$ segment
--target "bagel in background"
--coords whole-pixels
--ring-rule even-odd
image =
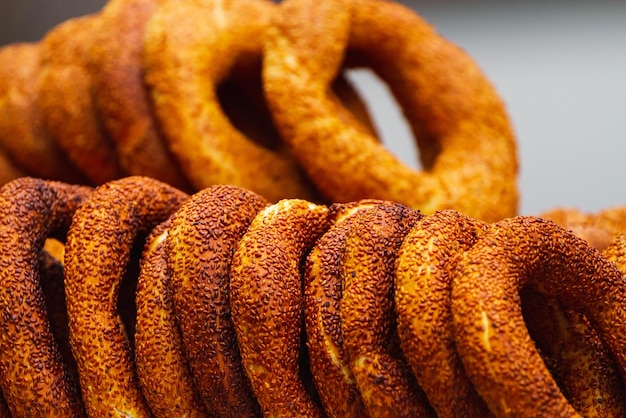
[[[448,207],[491,222],[516,213],[518,202],[516,141],[501,98],[470,56],[438,34],[415,11],[391,1],[371,0],[363,2],[327,0],[310,4],[297,0],[285,0],[277,4],[268,0],[208,0],[173,2],[154,0],[110,1],[99,11],[66,20],[51,28],[41,39],[36,101],[44,129],[89,184],[96,185],[128,175],[149,176],[191,193],[216,184],[229,184],[249,189],[274,202],[284,198],[302,198],[320,203],[343,202],[368,198],[396,201],[426,213]],[[420,172],[404,166],[381,141],[365,100],[346,74],[348,70],[364,66],[373,69],[390,87],[414,132],[424,170]],[[333,30],[312,26],[308,13],[319,14],[318,22],[334,21]],[[284,50],[288,29],[295,31],[297,43]],[[289,50],[297,51],[303,59],[282,53]],[[294,64],[296,77],[283,70]]]

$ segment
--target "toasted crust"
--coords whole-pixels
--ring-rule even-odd
[[[558,207],[545,211],[537,216],[551,220],[566,229],[578,236],[584,239],[593,247],[601,251],[605,250],[617,237],[620,234],[626,232],[626,206],[614,206],[595,212],[587,212],[571,207]]]
[[[331,226],[317,241],[307,256],[304,271],[305,324],[311,374],[325,412],[331,417],[362,417],[366,413],[343,347],[343,340],[341,330],[341,315],[340,308],[343,283],[341,271],[343,252],[349,229],[357,213],[373,207],[382,201],[367,200],[345,204],[335,204],[330,207]]]
[[[214,184],[231,184],[246,188],[260,194],[273,202],[282,198],[312,198],[311,187],[301,170],[284,146],[276,150],[267,149],[251,141],[232,126],[220,105],[216,92],[218,84],[226,79],[236,64],[246,66],[261,60],[263,37],[276,6],[265,0],[244,1],[240,0],[202,0],[195,2],[167,2],[156,11],[146,28],[144,61],[145,79],[150,91],[155,111],[168,144],[193,186],[199,190]]]
[[[135,295],[136,305],[136,331],[134,336],[135,362],[139,384],[154,417],[169,417],[176,416],[194,418],[199,418],[208,416],[203,404],[197,392],[189,366],[175,312],[170,289],[170,270],[167,257],[167,242],[170,226],[169,219],[154,228],[146,240],[142,253]]]
[[[393,301],[395,257],[405,235],[420,217],[420,213],[400,204],[388,202],[358,213],[348,232],[341,267],[343,286],[341,301],[341,327],[344,349],[368,415],[384,417],[428,417],[434,415],[422,391],[411,372],[408,364],[393,346],[397,346]]]
[[[62,183],[24,177],[4,185],[0,190],[0,243],[3,267],[0,271],[2,290],[0,294],[0,306],[5,314],[0,317],[0,345],[0,382],[4,396],[14,416],[85,416],[77,385],[63,361],[58,343],[54,340],[46,310],[44,294],[40,281],[40,270],[39,255],[48,236],[64,236],[77,208],[87,197],[91,191],[88,187],[72,186]]]
[[[307,392],[300,374],[299,357],[302,343],[303,315],[302,282],[299,266],[304,259],[305,253],[315,240],[329,226],[328,208],[297,199],[282,200],[258,213],[237,246],[233,258],[231,269],[231,309],[243,364],[264,416],[295,415],[313,417],[322,417],[322,411]]]
[[[104,131],[101,118],[95,107],[93,86],[87,63],[93,35],[99,28],[99,14],[94,14],[74,18],[64,21],[49,31],[40,43],[41,63],[37,81],[37,101],[43,126],[46,131],[73,164],[92,184],[97,185],[122,177],[126,174],[119,165],[113,144]]]
[[[402,350],[426,396],[439,417],[486,417],[491,416],[487,406],[477,393],[465,372],[455,347],[452,323],[451,298],[452,284],[456,267],[464,252],[470,248],[488,225],[453,210],[437,212],[418,221],[407,235],[398,252],[395,269],[395,307],[399,339]]]
[[[42,178],[75,183],[84,183],[85,179],[68,160],[65,155],[55,142],[50,138],[42,127],[40,113],[36,98],[38,85],[37,80],[40,68],[40,43],[15,43],[0,48],[0,143],[11,161],[30,175]]]
[[[255,216],[269,203],[257,194],[237,186],[211,186],[193,195],[173,216],[168,245],[168,260],[172,273],[171,284],[172,296],[183,338],[185,349],[198,390],[209,410],[223,417],[253,417],[260,415],[260,409],[253,394],[246,374],[243,368],[234,327],[231,316],[230,269],[234,251]]]
[[[487,221],[496,221],[516,214],[518,201],[516,140],[502,100],[472,59],[460,49],[437,34],[430,25],[409,9],[399,4],[382,0],[346,1],[289,0],[281,2],[275,25],[268,31],[263,64],[264,85],[272,114],[282,136],[315,185],[330,202],[346,202],[369,197],[399,202],[429,214],[439,209],[455,209],[473,217]],[[342,122],[327,94],[329,84],[341,68],[345,56],[358,55],[358,62],[373,69],[389,84],[415,133],[424,169],[420,171],[408,167],[370,137]]]
[[[114,146],[119,163],[126,173],[151,177],[169,184],[182,190],[190,191],[191,187],[178,165],[174,160],[158,129],[157,122],[154,117],[148,93],[144,85],[142,61],[145,26],[154,12],[164,0],[113,0],[107,2],[99,16],[99,28],[93,35],[87,63],[93,86],[95,108],[101,117],[105,130]]]
[[[612,262],[626,275],[626,232],[617,235],[611,242],[602,252],[605,258]]]
[[[92,416],[105,416],[108,411],[115,410],[135,416],[151,416],[143,397],[131,357],[131,346],[118,312],[117,303],[122,279],[128,263],[133,243],[139,234],[148,232],[170,216],[188,196],[179,190],[153,179],[142,177],[128,177],[110,182],[97,188],[76,212],[68,234],[65,250],[66,296],[72,346],[78,367],[83,398],[88,413]]]
[[[496,415],[509,414],[520,416],[576,416],[576,412],[564,396],[539,355],[526,327],[522,314],[519,292],[525,286],[531,286],[542,294],[556,299],[567,308],[586,316],[613,357],[622,376],[626,368],[626,333],[622,328],[626,321],[624,309],[626,296],[626,282],[617,267],[582,240],[550,221],[536,217],[520,216],[507,219],[492,225],[464,255],[459,264],[452,291],[453,324],[456,331],[456,345],[466,371],[478,391]]]
[[[597,333],[585,315],[566,307],[555,298],[545,296],[531,289],[523,289],[521,294],[523,314],[530,334],[548,368],[566,397],[579,415],[584,417],[599,416],[617,417],[626,415],[626,395],[619,371],[607,346],[603,345]]]

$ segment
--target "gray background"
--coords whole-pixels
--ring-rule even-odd
[[[520,208],[521,214],[533,214],[557,206],[570,206],[589,211],[596,211],[609,206],[626,204],[626,189],[623,184],[623,161],[626,154],[626,137],[623,117],[626,104],[626,2],[608,1],[538,1],[524,2],[470,1],[407,1],[403,2],[415,9],[438,28],[440,33],[467,50],[480,65],[505,99],[517,133],[521,163],[520,184],[522,198]],[[97,10],[104,4],[104,0],[0,0],[0,44],[25,40],[37,40],[52,26],[65,18]],[[388,148],[408,163],[418,168],[416,153],[408,130],[385,86],[367,72],[358,71],[351,74],[368,100]]]

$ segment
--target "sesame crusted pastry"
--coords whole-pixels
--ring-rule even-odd
[[[344,350],[341,329],[341,316],[340,309],[343,281],[341,268],[345,243],[350,226],[359,212],[373,207],[383,201],[366,200],[345,204],[334,204],[330,206],[330,214],[331,224],[326,232],[318,239],[306,258],[304,273],[305,322],[307,346],[312,377],[325,412],[329,417],[361,417],[365,415],[365,410]]]
[[[626,416],[626,393],[619,370],[609,348],[603,344],[596,331],[591,325],[586,315],[566,307],[555,298],[546,296],[529,288],[524,288],[521,293],[522,312],[529,332],[543,360],[566,398],[579,415],[586,417],[617,417]]]
[[[188,191],[192,189],[182,172],[181,167],[175,162],[158,128],[158,122],[154,117],[147,88],[144,83],[142,61],[145,26],[155,11],[165,1],[161,0],[110,0],[104,6],[98,17],[97,29],[92,37],[90,50],[87,56],[87,65],[93,87],[94,106],[101,118],[103,127],[114,146],[116,155],[121,167],[130,175],[139,175],[151,177],[169,184],[182,190]]]
[[[398,348],[393,301],[394,283],[394,270],[396,254],[406,234],[422,214],[399,203],[388,202],[357,213],[347,235],[341,264],[343,283],[341,302],[341,327],[344,349],[368,416],[385,417],[430,417],[435,416],[423,393]]]
[[[135,295],[136,305],[136,328],[134,338],[135,362],[139,383],[151,411],[155,417],[178,417],[199,418],[209,416],[196,390],[187,359],[174,309],[170,287],[171,270],[168,264],[166,246],[170,225],[169,219],[154,228],[147,238],[142,254]]]
[[[260,415],[260,408],[254,396],[242,364],[231,314],[230,279],[230,267],[236,247],[255,216],[269,204],[265,199],[253,192],[235,186],[219,185],[210,187],[191,196],[171,218],[167,258],[171,271],[171,296],[176,312],[186,353],[197,388],[208,409],[222,417],[253,417]]]
[[[252,70],[245,73],[247,78],[259,77],[259,63],[261,59],[264,36],[276,7],[269,0],[200,0],[191,2],[166,2],[156,10],[146,27],[144,42],[144,61],[145,81],[149,88],[155,114],[170,149],[197,191],[215,184],[232,184],[252,190],[273,202],[283,198],[313,198],[312,188],[301,169],[281,141],[275,149],[260,146],[234,127],[223,110],[217,96],[217,88],[237,67]]]
[[[52,242],[60,242],[55,239],[47,239],[45,245],[39,256],[40,281],[44,296],[48,320],[52,334],[59,348],[63,361],[72,380],[76,386],[76,390],[78,390],[79,377],[75,360],[71,351],[71,346],[69,340],[69,331],[64,288],[64,277],[63,259],[62,254],[55,253],[49,244]]]
[[[594,212],[585,212],[575,208],[569,207],[557,207],[546,211],[540,214],[539,217],[551,220],[557,224],[586,240],[593,247],[601,251],[611,244],[619,234],[626,232],[626,206],[613,206]]]
[[[7,156],[7,160],[31,175],[40,178],[75,183],[85,182],[84,178],[68,160],[61,148],[55,143],[42,126],[41,116],[37,99],[38,79],[40,68],[41,44],[37,42],[8,44],[0,48],[0,143]],[[0,185],[11,179],[1,174]]]
[[[402,350],[427,398],[439,417],[486,417],[491,416],[484,402],[465,373],[454,343],[455,334],[452,326],[451,293],[455,269],[464,252],[470,248],[488,225],[453,210],[444,210],[418,220],[406,237],[398,252],[395,269],[395,306],[399,339]]]
[[[524,286],[528,286],[546,296],[555,298],[565,307],[585,315],[614,359],[623,381],[626,369],[626,280],[617,267],[584,241],[550,221],[538,217],[518,216],[501,221],[490,226],[464,255],[459,264],[452,290],[453,325],[456,333],[456,347],[469,377],[494,414],[498,416],[579,416],[563,394],[537,351],[523,319],[519,293]]]
[[[41,283],[39,255],[48,236],[64,237],[75,211],[91,192],[88,187],[74,186],[52,181],[23,177],[6,184],[0,190],[0,247],[2,256],[0,304],[0,365],[0,383],[2,391],[14,417],[51,416],[85,416],[77,384],[73,380],[52,333]]]
[[[87,62],[93,34],[97,31],[99,14],[92,14],[69,19],[52,28],[40,42],[40,66],[37,77],[36,99],[39,109],[43,128],[77,169],[94,185],[99,185],[105,182],[122,177],[126,174],[119,164],[114,147],[103,128],[101,117],[95,107],[93,85]]]
[[[329,211],[327,207],[298,199],[285,199],[259,212],[236,247],[231,268],[231,311],[244,368],[250,380],[254,392],[265,416],[292,415],[314,417],[323,417],[322,410],[307,391],[301,376],[299,357],[301,352],[304,320],[303,313],[302,281],[300,266],[306,253],[318,236],[326,230],[329,224]]]
[[[516,180],[518,163],[514,132],[503,102],[489,81],[471,58],[457,46],[442,37],[424,19],[407,7],[396,2],[380,0],[285,0],[280,3],[274,25],[267,31],[263,61],[263,82],[272,115],[281,135],[312,181],[329,202],[346,202],[367,198],[376,198],[402,203],[426,213],[441,209],[455,209],[481,220],[492,222],[517,213],[518,195]],[[417,170],[403,164],[380,143],[342,120],[328,94],[329,84],[344,67],[352,62],[359,66],[371,69],[390,87],[415,135],[423,170]]]
[[[617,235],[609,245],[604,249],[602,253],[607,259],[615,264],[619,268],[622,273],[626,274],[626,232]]]
[[[127,266],[134,241],[141,234],[147,233],[170,216],[188,196],[179,190],[153,179],[133,176],[109,182],[95,189],[76,212],[69,230],[65,250],[66,286],[66,299],[70,329],[70,337],[79,372],[82,394],[88,414],[95,417],[106,416],[112,411],[137,417],[150,417],[150,412],[140,388],[131,354],[131,345],[118,312],[117,305],[121,282]]]

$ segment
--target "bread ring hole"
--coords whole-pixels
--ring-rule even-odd
[[[422,170],[422,164],[420,158],[420,153],[410,126],[399,105],[387,84],[373,71],[368,68],[352,68],[345,70],[347,77],[359,92],[365,101],[378,132],[379,138],[388,150],[409,167]]]
[[[124,330],[130,343],[131,350],[133,350],[134,344],[134,338],[136,326],[136,318],[137,312],[135,296],[140,269],[140,262],[146,236],[142,235],[135,239],[126,268],[126,271],[120,285],[117,301],[117,311],[124,327]]]
[[[217,86],[217,96],[223,112],[229,120],[233,127],[253,142],[269,150],[277,150],[282,143],[277,129],[273,122],[270,112],[264,97],[262,88],[260,63],[240,65],[233,69],[229,77]]]
[[[321,399],[314,384],[313,375],[311,371],[310,358],[306,343],[301,343],[298,360],[299,364],[299,373],[306,392],[309,396],[317,405],[321,405]],[[302,342],[306,341],[306,332],[303,326],[301,340]]]
[[[65,295],[63,260],[64,244],[59,240],[52,238],[48,238],[44,247],[39,256],[40,276],[40,281],[45,303],[47,315],[52,335],[59,348],[64,363],[67,367],[68,371],[77,383],[78,379],[78,368],[74,357],[71,352],[69,332],[69,322],[66,304]]]
[[[563,394],[577,410],[582,406],[576,402],[584,402],[585,396],[592,397],[599,402],[614,402],[618,398],[620,403],[626,397],[626,393],[617,364],[607,349],[600,344],[597,334],[583,315],[567,309],[554,298],[545,296],[530,286],[525,286],[520,293],[522,312],[529,334],[549,371]],[[605,387],[596,392],[606,394],[606,387],[610,387],[612,400],[595,398],[591,388],[586,393],[580,391],[580,386],[576,382],[585,381],[588,386],[597,386],[599,376],[605,383]],[[586,376],[579,373],[587,367],[599,372],[595,373],[587,369]],[[583,363],[586,367],[579,367]]]

